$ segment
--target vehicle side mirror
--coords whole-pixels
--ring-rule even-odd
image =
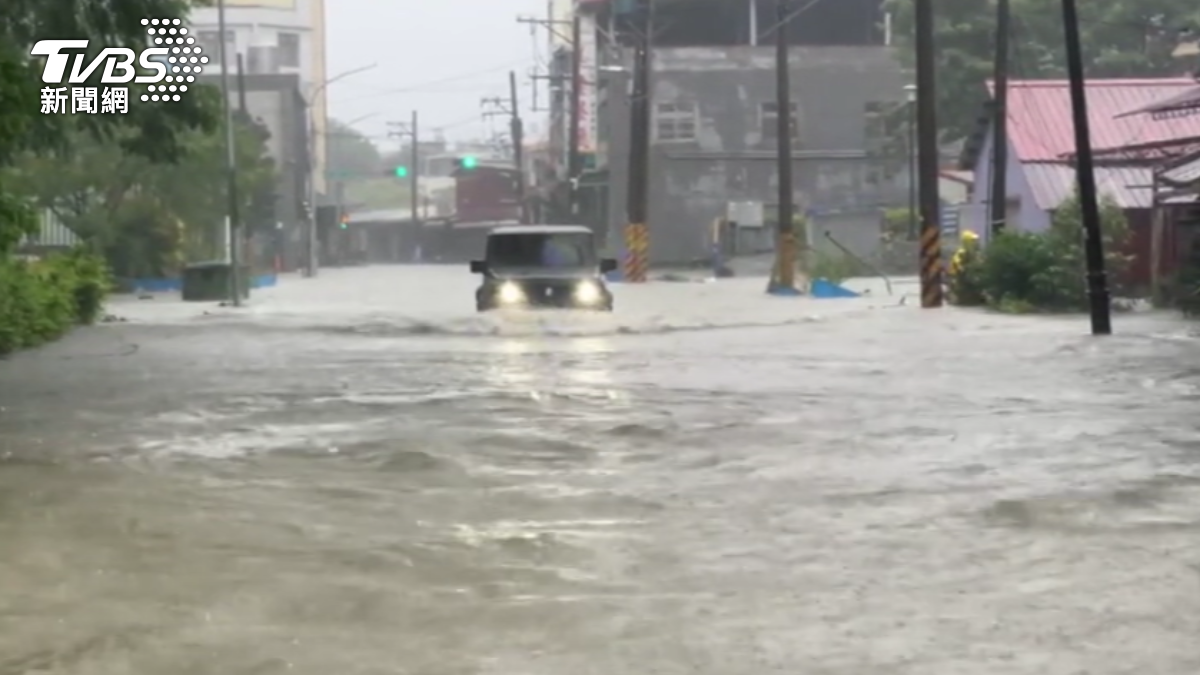
[[[600,262],[600,270],[602,274],[606,274],[610,272],[613,272],[619,269],[619,265],[617,259],[602,259]]]
[[[470,262],[470,269],[471,273],[476,274],[484,274],[486,271],[486,266],[485,261],[479,260],[475,260]]]

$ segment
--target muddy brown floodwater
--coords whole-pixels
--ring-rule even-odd
[[[535,675],[694,674],[1195,675],[1200,668],[1200,337],[1169,315],[1118,316],[1116,337],[1089,339],[1085,320],[999,317],[954,310],[923,312],[875,288],[873,299],[825,301],[765,298],[760,280],[619,288],[615,316],[476,317],[465,271],[414,267],[332,271],[262,292],[245,310],[201,310],[165,300],[116,302],[113,311],[131,321],[81,330],[59,344],[0,363],[0,675]]]

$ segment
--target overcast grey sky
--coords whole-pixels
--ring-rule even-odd
[[[527,75],[539,60],[546,58],[548,35],[539,27],[535,45],[529,26],[516,23],[519,15],[546,18],[547,0],[327,0],[328,29],[327,50],[329,77],[373,63],[379,66],[329,86],[329,113],[344,122],[370,116],[352,126],[372,137],[386,137],[386,121],[407,121],[413,109],[419,110],[423,130],[446,125],[446,137],[459,139],[487,135],[488,123],[480,120],[480,98],[508,95],[508,70],[517,70],[528,127],[540,125],[542,115],[531,114],[532,93]],[[498,130],[504,128],[502,119],[490,122]]]

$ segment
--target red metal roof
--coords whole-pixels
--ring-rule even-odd
[[[1200,137],[1200,116],[1156,120],[1146,116],[1129,116],[1125,114],[1196,88],[1196,81],[1189,78],[1154,79],[1097,79],[1086,82],[1090,128],[1094,149],[1099,150],[1166,141],[1186,137]],[[1009,138],[1017,158],[1023,162],[1059,161],[1075,152],[1068,81],[1064,80],[1010,80],[1008,103]],[[989,91],[994,91],[993,84],[988,82]]]

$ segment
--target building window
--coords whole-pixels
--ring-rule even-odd
[[[198,31],[196,35],[197,42],[202,51],[202,53],[215,61],[220,59],[221,52],[220,35],[220,31]],[[236,35],[234,31],[228,30],[225,33],[226,44],[231,55],[236,52]]]
[[[765,102],[760,105],[760,128],[765,141],[774,141],[778,139],[779,108],[777,102]],[[799,135],[798,113],[797,104],[793,102],[789,105],[791,121],[790,127],[793,145],[797,140]]]
[[[278,33],[278,66],[288,68],[299,68],[301,65],[301,58],[300,35],[293,33]]]
[[[697,110],[694,104],[673,102],[656,104],[654,129],[656,142],[688,142],[697,140]]]

